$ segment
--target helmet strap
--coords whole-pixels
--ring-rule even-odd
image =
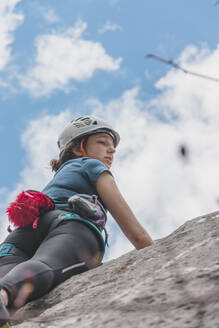
[[[85,138],[82,138],[81,142],[80,143],[80,147],[82,155],[82,157],[87,157],[87,154],[85,149],[84,148],[84,142]]]

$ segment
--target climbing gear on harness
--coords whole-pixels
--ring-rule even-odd
[[[9,317],[9,313],[6,308],[3,301],[1,294],[0,297],[0,328],[6,328],[10,327]]]
[[[30,224],[33,224],[33,228],[36,229],[37,225],[40,215],[45,213],[48,211],[53,210],[55,206],[53,201],[46,195],[40,192],[32,190],[28,190],[20,193],[17,197],[15,202],[12,202],[6,210],[7,215],[8,213],[9,220],[13,223],[15,227],[23,227]]]
[[[79,137],[82,137],[91,135],[97,133],[106,133],[110,135],[113,139],[115,148],[119,143],[120,139],[120,138],[119,134],[112,128],[112,126],[105,121],[101,119],[94,116],[83,116],[73,120],[65,126],[58,139],[58,146],[61,152],[68,143]]]
[[[64,221],[73,220],[83,222],[87,225],[91,227],[93,231],[97,233],[98,236],[102,246],[103,252],[105,249],[105,245],[109,246],[108,245],[108,240],[107,242],[108,236],[106,230],[107,229],[104,229],[105,233],[105,242],[104,240],[100,230],[93,222],[77,215],[77,214],[64,210],[66,211],[63,211],[59,214],[58,219],[60,221]]]
[[[77,194],[72,196],[68,199],[68,200],[69,207],[74,213],[79,215],[79,216],[87,219],[92,221],[102,229],[105,225],[107,220],[107,217],[106,212],[103,206],[98,200],[98,196],[96,195],[92,195],[92,196],[85,194]]]
[[[98,196],[96,195],[92,195],[92,196],[85,194],[78,194],[71,196],[68,200],[69,207],[72,212],[82,218],[90,221],[96,225],[101,231],[104,230],[105,236],[105,242],[108,246],[108,234],[106,230],[105,226],[107,219],[107,215],[105,210],[103,206],[98,200]]]

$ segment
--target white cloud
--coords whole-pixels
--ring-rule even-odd
[[[219,135],[218,123],[219,117],[219,104],[218,83],[213,82],[187,75],[179,71],[172,70],[156,84],[162,92],[149,103],[144,103],[140,100],[139,93],[137,88],[124,93],[120,98],[104,105],[97,100],[90,102],[96,110],[97,114],[102,115],[111,120],[120,132],[122,137],[114,167],[115,176],[124,195],[139,219],[154,238],[160,238],[170,233],[190,218],[218,210],[219,193],[218,189],[219,179],[218,169],[219,163],[219,150],[217,142]],[[206,49],[200,50],[193,47],[187,47],[179,59],[181,65],[197,73],[219,77],[219,48],[211,52]],[[130,249],[130,244],[119,234],[113,234],[113,247],[109,252],[109,257],[115,257]],[[185,158],[180,154],[180,145],[185,145],[189,155]],[[113,231],[112,220],[108,227]]]
[[[4,206],[4,198],[5,196],[8,192],[7,188],[3,187],[4,188],[0,188],[0,208]]]
[[[36,61],[36,65],[29,70],[26,76],[21,77],[21,84],[36,96],[50,94],[55,89],[59,89],[67,91],[71,88],[72,81],[82,82],[87,80],[92,77],[96,70],[113,71],[118,70],[122,59],[114,59],[107,54],[100,43],[85,40],[81,37],[87,26],[85,22],[78,21],[74,28],[69,29],[62,33],[56,33],[39,36],[36,42],[37,54],[35,61]]]
[[[47,115],[43,116],[38,119],[31,121],[27,129],[22,136],[22,142],[23,146],[26,151],[26,158],[25,160],[26,166],[21,174],[21,184],[23,189],[29,188],[41,190],[51,177],[52,175],[49,165],[50,160],[55,157],[58,158],[58,150],[57,141],[58,135],[61,131],[63,127],[71,118],[70,111],[66,110],[58,115]]]
[[[48,23],[55,23],[59,21],[59,17],[56,14],[53,8],[48,8],[50,9],[43,8],[43,15],[45,19]]]
[[[162,238],[177,228],[189,219],[218,209],[219,190],[218,192],[219,178],[218,170],[219,164],[219,149],[218,145],[219,135],[218,123],[219,119],[219,101],[218,84],[187,75],[175,70],[172,70],[157,83],[157,87],[161,90],[160,94],[149,103],[143,102],[140,98],[138,87],[127,91],[120,97],[105,104],[96,99],[90,100],[80,107],[89,108],[88,112],[101,116],[110,121],[121,134],[121,142],[118,149],[112,171],[124,196],[132,208],[138,219],[154,238]],[[27,149],[28,155],[26,166],[21,174],[21,179],[16,189],[32,187],[38,189],[42,187],[51,176],[49,170],[45,169],[50,158],[55,157],[57,135],[64,124],[72,118],[70,111],[66,111],[56,116],[46,116],[32,122],[23,137],[24,148]],[[184,50],[179,60],[180,64],[187,68],[200,73],[219,77],[219,48],[211,52],[205,49],[200,51],[193,47],[189,47]],[[107,258],[116,257],[129,250],[133,247],[115,226],[114,220],[109,218],[108,227],[110,234],[110,247]],[[180,155],[179,148],[182,144],[187,147],[188,156],[184,158]],[[12,197],[13,192],[9,193],[7,199]]]
[[[102,28],[97,31],[101,34],[104,34],[105,32],[110,31],[114,32],[118,30],[122,30],[122,27],[120,25],[113,23],[108,20]]]
[[[0,3],[0,45],[1,43],[0,52],[0,70],[3,70],[5,67],[9,62],[11,58],[11,44],[14,42],[13,33],[15,31],[19,24],[21,24],[23,20],[23,15],[20,13],[14,11],[15,7],[20,1],[21,0],[1,0]]]
[[[3,188],[0,191],[1,201],[0,205],[1,213],[5,213],[5,210],[9,203],[14,200],[19,193],[23,190],[30,189],[41,190],[52,177],[53,174],[49,166],[49,163],[52,158],[58,158],[58,154],[57,137],[63,127],[72,117],[69,110],[67,110],[57,115],[45,115],[37,119],[30,122],[26,130],[22,136],[22,143],[25,150],[25,166],[21,172],[19,180],[14,189],[10,191]],[[1,227],[0,234],[1,239],[6,236],[6,230]],[[6,228],[6,215],[0,215],[0,221],[5,223]]]

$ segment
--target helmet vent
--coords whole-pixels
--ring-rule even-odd
[[[95,121],[91,124],[93,125],[97,125],[98,124],[97,121]]]
[[[75,127],[76,126],[78,128],[83,127],[85,125],[81,123],[73,123]]]

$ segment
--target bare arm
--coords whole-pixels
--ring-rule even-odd
[[[97,191],[106,206],[122,230],[126,236],[135,247],[136,249],[140,249],[153,244],[153,241],[145,229],[141,225],[124,199],[119,190],[113,178],[108,172],[104,172],[99,178],[96,185]]]

